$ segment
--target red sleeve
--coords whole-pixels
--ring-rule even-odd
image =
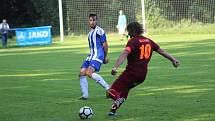
[[[131,52],[131,48],[130,47],[126,47],[125,50],[129,52],[130,54]]]
[[[153,50],[154,51],[158,50],[160,47],[159,45],[152,40],[151,41],[150,39]]]
[[[127,50],[130,54],[134,49],[134,44],[132,40],[129,40],[125,48],[125,50]]]

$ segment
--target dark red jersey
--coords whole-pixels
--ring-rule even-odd
[[[127,57],[127,63],[126,70],[122,72],[119,77],[115,80],[110,89],[111,93],[109,93],[112,98],[114,99],[118,97],[122,97],[126,99],[128,95],[129,90],[134,87],[138,85],[144,81],[147,73],[147,67],[152,55],[152,52],[157,50],[160,48],[159,45],[158,45],[150,39],[145,37],[139,36],[140,37],[131,38],[128,42],[125,49],[129,52],[129,53]]]
[[[159,50],[159,45],[154,42],[150,39],[142,36],[140,36],[133,38],[129,39],[128,43],[127,44],[125,49],[129,51],[129,54],[127,58],[127,64],[125,72],[126,71],[135,75],[133,76],[141,77],[145,76],[147,72],[147,67],[152,55],[152,52],[157,50],[158,48]]]

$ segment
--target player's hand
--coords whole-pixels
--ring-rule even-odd
[[[180,62],[179,61],[175,59],[173,62],[172,62],[174,67],[176,68],[180,66]]]
[[[109,63],[109,59],[106,57],[103,63],[105,64]]]
[[[117,72],[115,66],[113,69],[112,67],[111,75],[114,75],[112,76],[116,75]]]

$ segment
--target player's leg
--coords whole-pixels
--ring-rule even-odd
[[[138,78],[136,76],[131,73],[127,71],[124,71],[118,78],[115,82],[114,80],[114,82],[109,90],[109,95],[114,101],[112,105],[111,109],[109,113],[110,116],[116,115],[116,110],[119,109],[119,108],[127,98],[128,96],[128,94],[130,90],[131,89],[140,84],[143,81],[134,81]]]
[[[7,34],[5,34],[5,49],[7,46]]]
[[[126,89],[125,89],[121,92],[119,96],[123,98],[127,99],[129,91],[133,88],[140,84],[142,82],[136,82],[138,83],[134,82],[135,83],[130,82],[129,84],[128,82]]]
[[[120,40],[123,41],[123,34],[120,34]]]
[[[90,65],[87,69],[86,71],[86,75],[93,79],[94,80],[106,90],[108,90],[110,88],[108,83],[102,78],[103,77],[98,74],[94,72],[98,71],[97,72],[100,70],[101,63],[100,63],[96,61],[92,61]]]
[[[116,100],[119,98],[120,98],[120,93],[118,91],[117,92],[115,88],[112,87],[116,85],[114,83],[108,91],[108,96],[115,101]]]
[[[82,94],[82,97],[81,95],[80,99],[85,100],[89,99],[88,98],[88,82],[86,76],[86,69],[87,71],[86,67],[87,68],[89,64],[87,61],[83,61],[85,62],[83,63],[79,74],[80,86]]]
[[[120,106],[124,103],[128,96],[128,94],[130,90],[131,89],[135,87],[144,81],[131,81],[133,80],[131,77],[129,81],[125,80],[122,80],[122,78],[118,78],[113,84],[110,89],[109,94],[112,99],[114,99],[114,101],[111,107],[111,109],[108,115],[111,116],[115,116],[116,114],[116,110],[120,108]],[[128,77],[127,79],[129,79]]]
[[[126,99],[124,98],[118,98],[118,99],[114,101],[112,105],[109,113],[108,114],[109,116],[113,116],[117,115],[116,110],[117,112],[117,108],[118,110],[120,106],[124,103]]]
[[[114,101],[111,107],[110,111],[108,115],[111,116],[117,115],[116,114],[116,110],[120,108],[119,107],[123,104],[123,102],[126,100],[127,96],[123,97],[123,95],[127,94],[128,96],[129,88],[130,82],[129,84],[128,79],[129,79],[127,73],[125,72],[123,72],[119,77],[118,79],[114,81],[114,82],[109,90],[109,95]]]
[[[123,41],[123,28],[121,26],[119,29],[120,36],[120,40]]]
[[[112,93],[112,98],[111,96],[110,96],[113,100],[114,98],[114,101],[111,107],[110,111],[108,115],[113,116],[111,115],[116,115],[117,108],[118,110],[120,107],[125,101],[127,97],[125,98],[126,97],[121,97],[120,94],[124,92],[120,92],[116,91],[114,92],[116,93]],[[110,93],[112,92],[110,91],[109,94],[111,95]],[[126,93],[128,94],[128,90]],[[113,88],[109,89],[112,90],[112,89]],[[113,94],[115,95],[114,97]]]
[[[100,74],[95,73],[95,71],[94,67],[90,66],[87,68],[86,75],[88,76],[94,80],[106,90],[110,89],[109,88],[109,85],[107,83],[102,77],[103,76],[98,75]]]
[[[128,38],[125,33],[125,28],[123,27],[121,27],[119,28],[120,40],[123,41],[123,37],[126,36],[127,40]]]
[[[5,48],[6,48],[6,34],[2,34],[2,47]]]

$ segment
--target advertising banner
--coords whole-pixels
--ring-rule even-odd
[[[34,45],[44,45],[51,44],[52,42],[51,30],[51,26],[43,26],[41,27],[24,28],[17,28],[16,31],[16,39],[17,45],[21,46]]]

